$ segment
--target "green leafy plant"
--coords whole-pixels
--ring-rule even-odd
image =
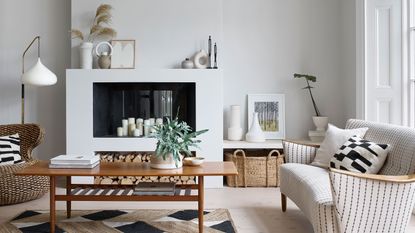
[[[180,156],[183,152],[185,156],[191,156],[190,147],[200,148],[196,145],[202,141],[195,138],[209,130],[207,129],[193,132],[191,128],[187,123],[183,121],[179,121],[177,115],[176,118],[172,120],[168,118],[166,122],[162,125],[154,126],[155,132],[154,137],[158,140],[155,155],[163,158],[165,161],[167,156],[171,153],[174,159],[177,168],[178,162],[182,160]]]
[[[316,76],[305,74],[299,74],[295,73],[294,76],[294,78],[305,78],[307,85],[307,86],[302,89],[308,89],[312,102],[315,112],[316,116],[321,116],[320,112],[317,106],[312,93],[311,89],[315,87],[310,86],[310,81],[312,82],[316,82],[317,80]]]
[[[85,38],[87,42],[92,42],[100,38],[106,38],[111,39],[116,36],[116,31],[112,28],[107,26],[111,23],[112,18],[111,9],[112,11],[112,6],[107,4],[103,4],[98,7],[92,24],[87,38],[86,39],[84,35],[80,30],[76,29],[72,29],[71,32],[71,38],[74,39],[79,39],[83,42]]]

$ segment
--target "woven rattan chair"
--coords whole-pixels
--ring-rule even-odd
[[[20,150],[22,158],[25,162],[25,163],[10,165],[0,165],[0,205],[6,205],[24,202],[36,199],[44,195],[49,189],[49,178],[41,176],[15,176],[14,173],[23,168],[35,163],[36,161],[32,156],[32,150],[41,143],[45,131],[37,125],[33,124],[16,124],[14,125],[0,125],[0,136],[5,136],[18,133],[21,141]]]

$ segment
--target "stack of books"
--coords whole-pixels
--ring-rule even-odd
[[[173,182],[140,182],[134,189],[134,195],[164,195],[173,196],[175,192],[175,183]]]
[[[99,164],[100,158],[99,156],[93,155],[60,155],[51,159],[50,158],[49,168],[93,168]]]

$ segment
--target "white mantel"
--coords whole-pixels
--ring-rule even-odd
[[[223,161],[223,155],[222,147],[223,141],[223,78],[221,70],[208,70],[160,69],[134,69],[92,70],[70,69],[66,71],[66,110],[67,154],[91,154],[97,151],[154,151],[156,143],[155,139],[141,138],[93,138],[93,82],[100,82],[194,82],[196,85],[196,130],[209,129],[207,133],[200,136],[202,143],[200,144],[201,150],[196,150],[197,155],[205,157],[207,161]],[[206,179],[206,187],[222,187],[223,183],[222,177],[210,177]],[[92,178],[82,179],[82,182],[92,182]]]

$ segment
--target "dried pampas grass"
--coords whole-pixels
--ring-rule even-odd
[[[113,9],[111,5],[105,4],[101,4],[97,9],[96,14],[93,21],[93,24],[91,25],[90,32],[89,36],[87,37],[87,41],[92,42],[96,39],[105,37],[106,38],[111,39],[115,37],[116,35],[116,31],[112,28],[103,26],[103,24],[109,25],[111,23],[112,17],[111,12],[109,12]],[[83,33],[80,30],[74,29],[72,30],[71,31],[71,35],[72,39],[79,39],[83,41],[84,37]]]
[[[84,38],[83,34],[80,30],[74,29],[73,29],[69,32],[71,32],[71,39],[77,39],[84,40]]]

